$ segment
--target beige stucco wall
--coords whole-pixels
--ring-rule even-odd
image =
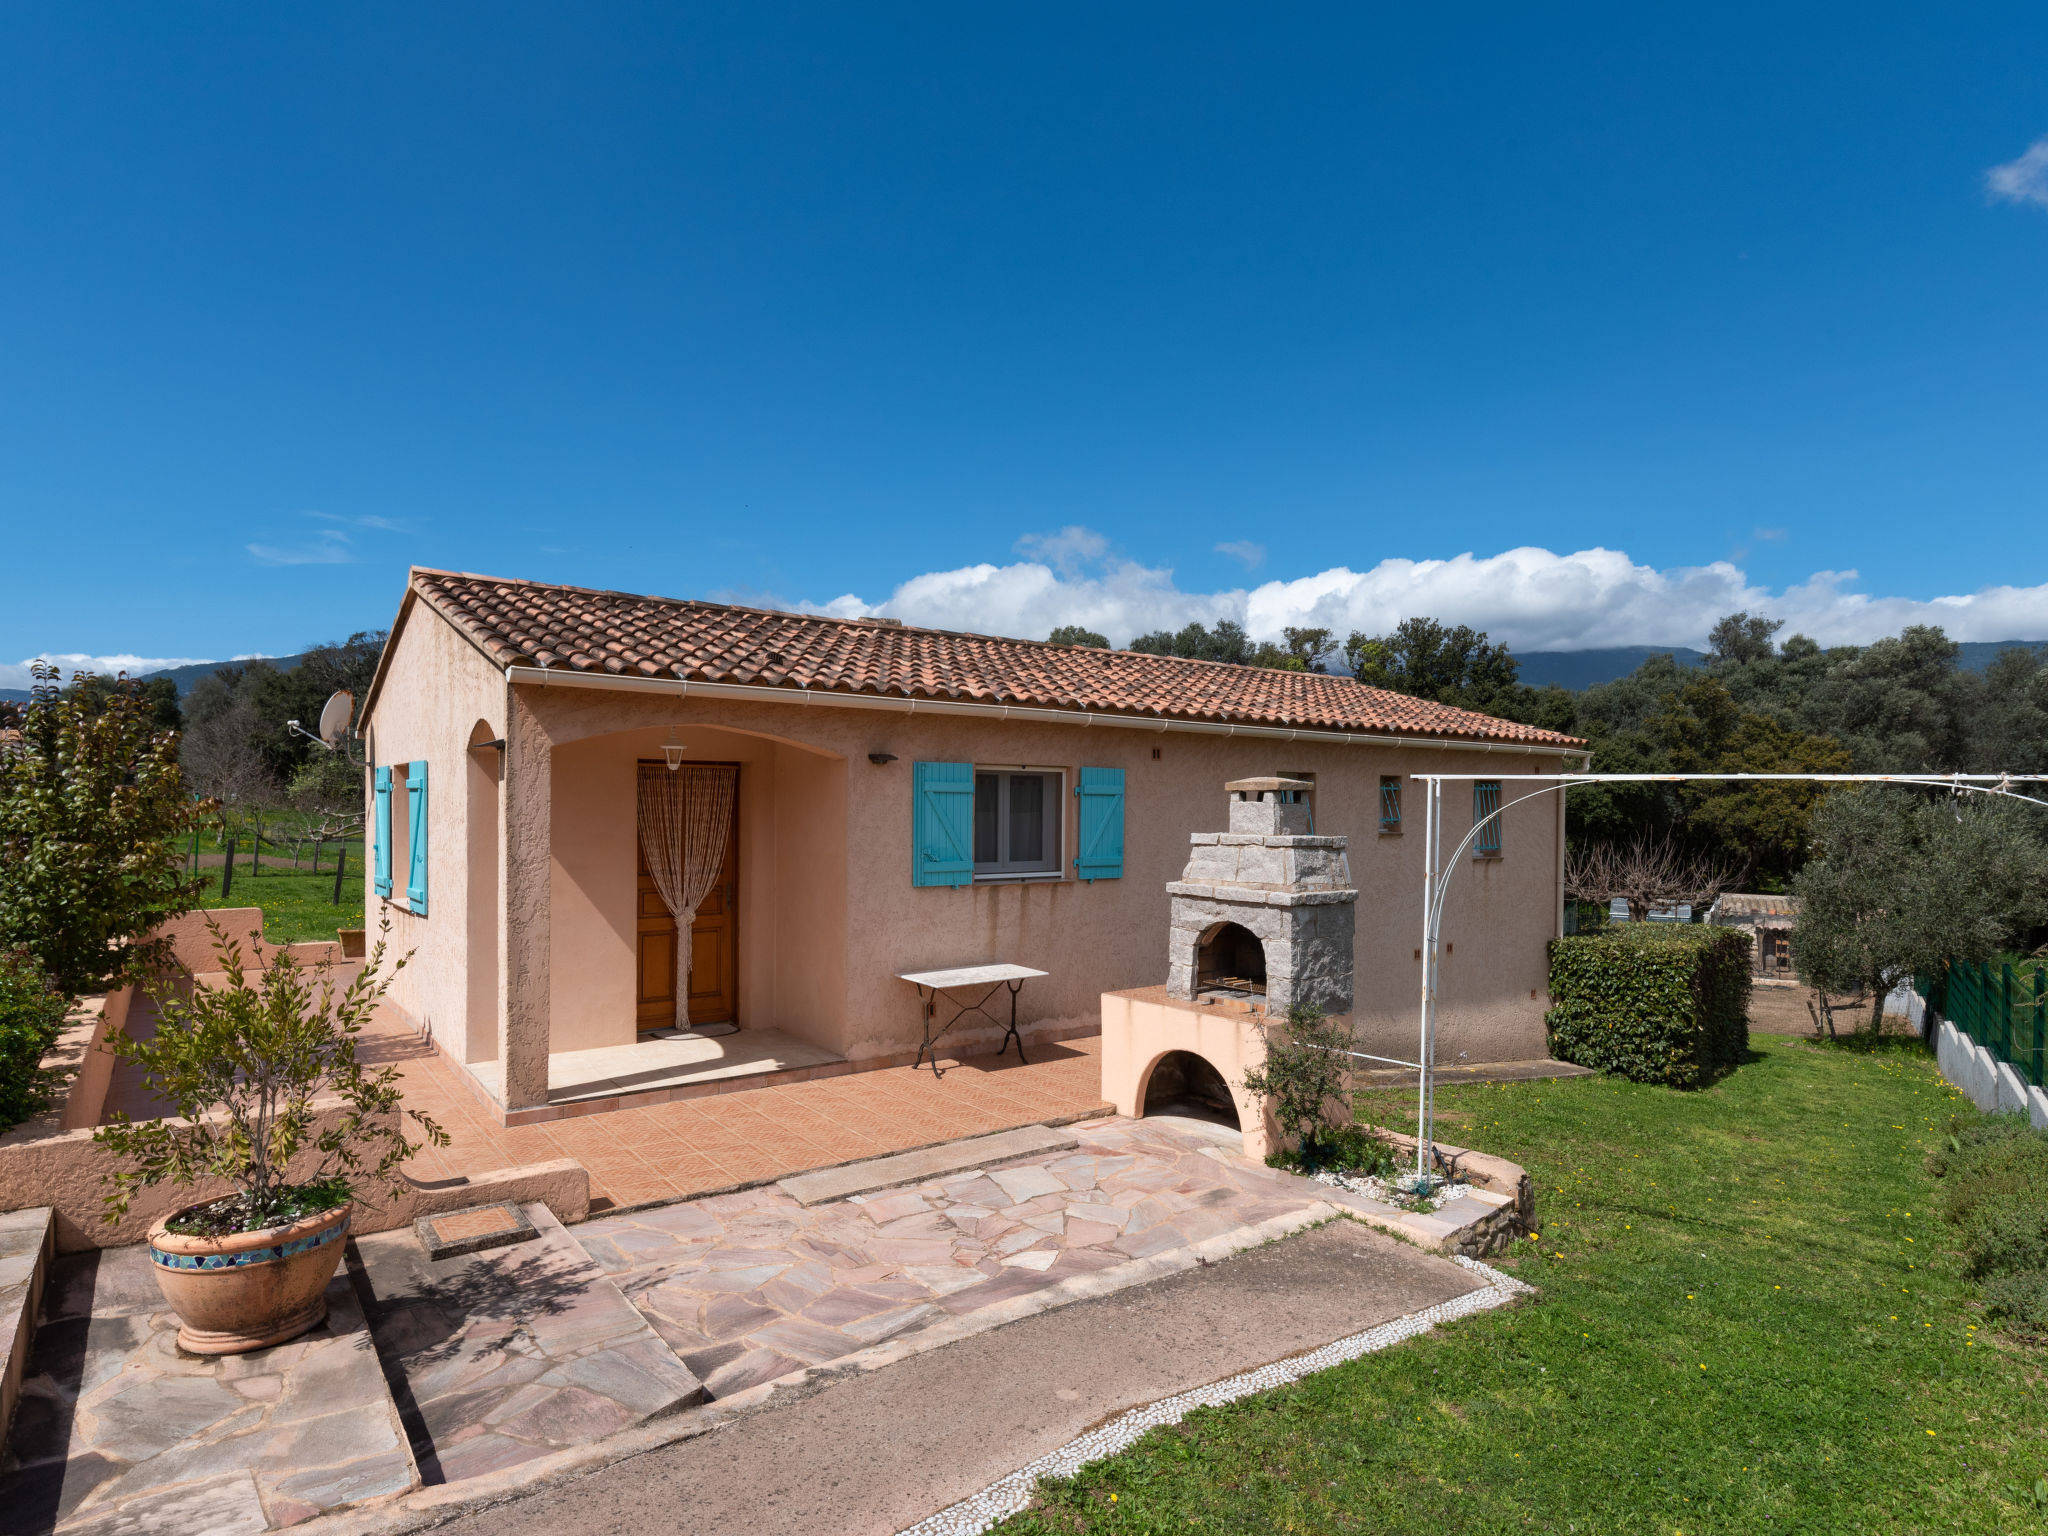
[[[365,723],[367,752],[374,765],[426,760],[429,764],[428,911],[423,918],[404,909],[406,871],[393,869],[393,902],[381,901],[366,879],[366,921],[369,943],[376,944],[380,921],[388,915],[392,925],[388,941],[392,957],[412,956],[393,984],[387,1001],[458,1059],[489,1059],[494,1053],[495,1028],[472,1029],[472,987],[493,989],[495,966],[473,976],[469,962],[471,860],[467,854],[472,755],[482,772],[497,773],[496,750],[468,751],[474,726],[488,725],[487,739],[503,738],[507,691],[502,673],[434,613],[415,602],[399,624],[385,680]],[[499,1007],[495,996],[476,998],[481,1017],[494,1022]]]
[[[395,946],[416,953],[392,1000],[458,1059],[483,1060],[514,1040],[513,1103],[537,1102],[546,1080],[535,1053],[623,1043],[633,1038],[634,765],[675,729],[693,759],[740,762],[739,1010],[742,1027],[777,1027],[857,1061],[909,1052],[919,1037],[918,1001],[898,972],[1006,960],[1051,973],[1025,987],[1020,1014],[1027,1024],[1093,1022],[1101,994],[1164,981],[1170,881],[1186,863],[1189,834],[1227,826],[1226,780],[1278,772],[1314,774],[1317,831],[1347,835],[1358,904],[1355,1013],[1364,1050],[1405,1057],[1414,1050],[1422,864],[1421,785],[1405,784],[1406,831],[1377,833],[1379,776],[1424,771],[1501,774],[1556,771],[1558,758],[1538,754],[1350,746],[525,684],[514,687],[427,607],[412,607],[370,724],[377,762],[430,760],[430,914],[422,920],[391,906]],[[911,884],[912,765],[920,759],[1050,768],[1121,767],[1127,774],[1124,878],[919,889]],[[1545,944],[1557,928],[1560,817],[1552,795],[1506,812],[1503,859],[1458,861],[1446,913],[1438,1060],[1498,1061],[1544,1054]],[[479,723],[511,741],[497,794],[499,887],[482,906],[502,919],[471,959],[468,740]],[[1447,849],[1471,826],[1471,789],[1447,786]],[[1071,864],[1076,812],[1071,792],[1063,805],[1062,857]]]
[[[1366,1049],[1402,1056],[1413,1048],[1422,855],[1419,786],[1408,785],[1406,831],[1378,834],[1378,779],[1383,772],[1549,772],[1556,760],[1532,755],[1354,747],[1101,729],[549,687],[520,687],[522,699],[553,743],[558,807],[571,797],[559,784],[576,780],[575,832],[556,838],[556,859],[575,864],[576,891],[558,894],[554,964],[579,966],[576,986],[556,988],[556,1041],[624,1027],[571,1019],[568,1009],[628,1016],[633,761],[654,754],[671,723],[694,755],[742,761],[741,1023],[771,1023],[856,1060],[901,1052],[917,1042],[917,1000],[898,972],[1001,960],[1049,971],[1024,991],[1026,1020],[1094,1018],[1100,994],[1164,979],[1168,909],[1165,885],[1183,869],[1190,834],[1227,824],[1226,780],[1281,770],[1315,773],[1317,831],[1348,834],[1359,897],[1356,1012]],[[921,888],[911,885],[912,764],[921,759],[1058,768],[1117,766],[1126,770],[1126,871],[1122,880]],[[1501,860],[1460,860],[1447,906],[1441,1001],[1442,1059],[1497,1060],[1542,1055],[1546,943],[1556,929],[1559,823],[1552,797],[1508,810]],[[1471,790],[1461,784],[1445,791],[1451,843],[1470,827]],[[1063,807],[1065,857],[1072,857],[1075,812],[1071,794]],[[605,884],[620,894],[586,907],[589,892]],[[897,760],[877,767],[869,753],[892,753]]]

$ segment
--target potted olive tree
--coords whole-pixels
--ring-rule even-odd
[[[382,937],[361,972],[343,988],[323,965],[307,971],[280,948],[267,971],[246,973],[241,947],[208,921],[224,982],[216,986],[159,979],[148,986],[160,1017],[153,1039],[115,1038],[114,1050],[139,1066],[152,1090],[173,1107],[175,1117],[134,1122],[122,1114],[95,1135],[128,1163],[110,1177],[107,1220],[119,1219],[139,1188],[224,1180],[232,1191],[185,1206],[153,1225],[147,1242],[159,1286],[181,1321],[179,1344],[196,1354],[233,1354],[283,1342],[318,1324],[326,1315],[325,1290],[341,1258],[355,1204],[371,1185],[401,1192],[397,1169],[424,1144],[406,1135],[408,1116],[425,1142],[446,1145],[447,1134],[418,1110],[402,1110],[396,1066],[366,1067],[357,1059],[357,1036],[406,960],[380,977],[385,948]]]

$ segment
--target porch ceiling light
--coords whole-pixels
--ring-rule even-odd
[[[662,748],[668,769],[672,772],[678,771],[684,759],[685,746],[675,740],[675,730],[671,728],[668,741],[664,743]]]

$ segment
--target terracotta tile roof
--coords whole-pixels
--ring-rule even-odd
[[[414,568],[412,589],[500,666],[526,665],[651,678],[665,678],[1322,730],[1433,736],[1554,746],[1579,746],[1575,738],[1366,686],[1347,678],[622,593]]]
[[[1799,911],[1799,900],[1796,896],[1782,894],[1723,893],[1714,904],[1713,915],[1732,923],[1768,918],[1795,919]]]

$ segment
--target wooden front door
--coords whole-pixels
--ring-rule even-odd
[[[689,1016],[693,1024],[733,1021],[737,1013],[737,952],[736,929],[738,815],[735,795],[734,824],[728,837],[726,857],[719,879],[700,904],[692,929]],[[641,1031],[669,1027],[675,1023],[676,921],[650,877],[636,837],[637,897],[637,1023]]]

